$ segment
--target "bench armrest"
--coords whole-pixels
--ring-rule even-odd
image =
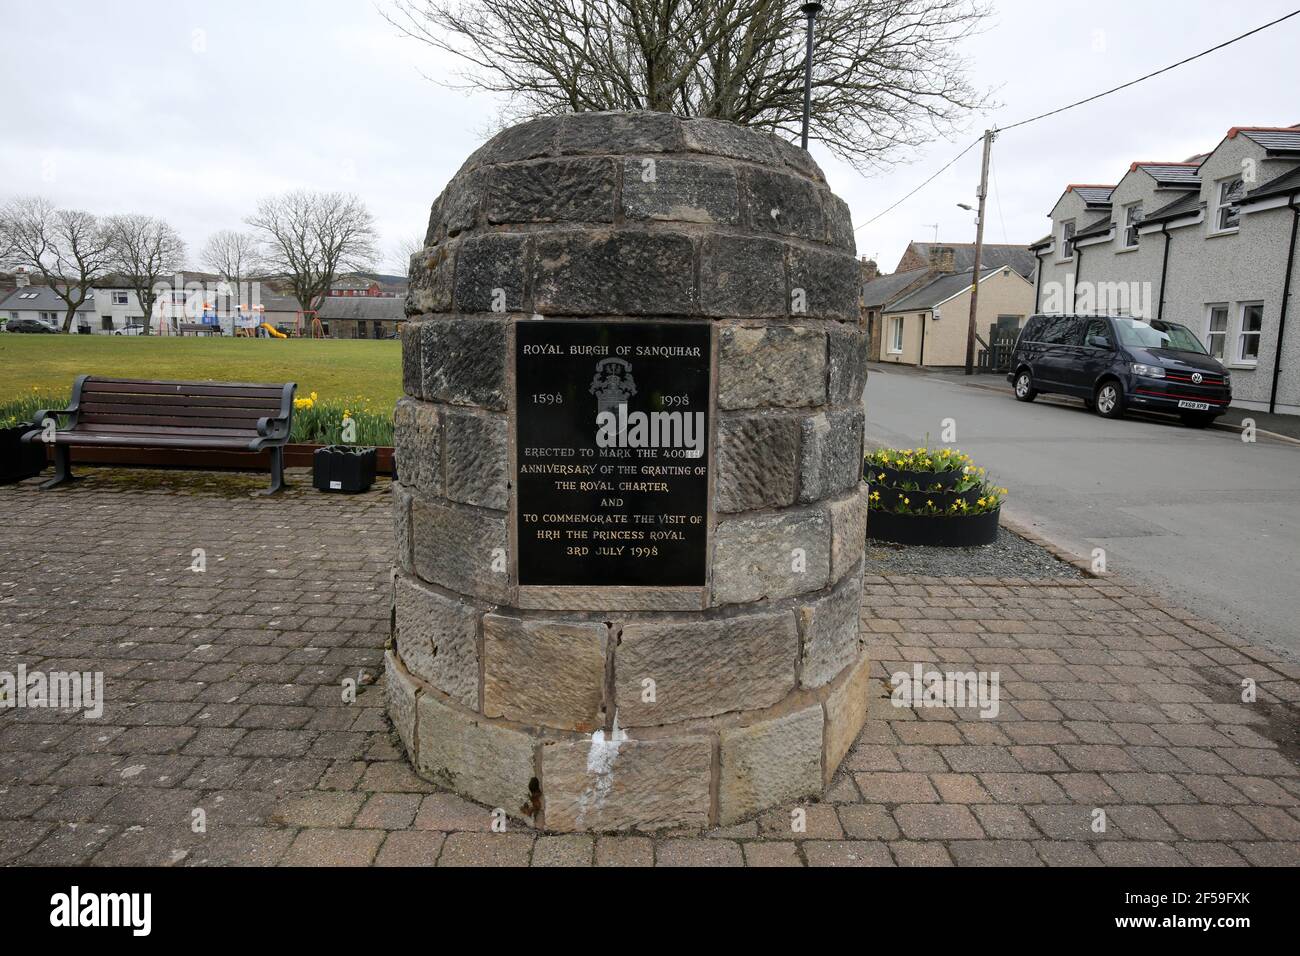
[[[288,438],[290,430],[290,421],[288,417],[275,416],[258,418],[256,429],[259,436],[272,439]]]

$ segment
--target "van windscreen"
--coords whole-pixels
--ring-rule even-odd
[[[1182,325],[1161,321],[1148,322],[1133,318],[1113,318],[1119,339],[1124,345],[1142,348],[1175,350],[1206,354],[1206,350],[1192,332]]]

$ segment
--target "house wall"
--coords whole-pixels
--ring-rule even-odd
[[[1085,202],[1075,191],[1069,190],[1061,197],[1051,213],[1053,244],[1051,249],[1040,256],[1041,285],[1039,311],[1057,311],[1051,308],[1053,301],[1061,301],[1064,295],[1066,312],[1073,307],[1065,290],[1073,289],[1073,282],[1078,260],[1061,260],[1061,229],[1064,222],[1072,219],[1079,230],[1097,216],[1096,212],[1087,210]],[[1052,291],[1053,283],[1058,294],[1053,298]]]
[[[896,312],[886,312],[882,326],[882,361],[917,365],[921,358],[921,324],[925,324],[924,363],[925,367],[956,367],[965,366],[970,307],[970,291],[968,287],[962,292],[937,306],[935,310]],[[987,336],[987,328],[1001,315],[1017,315],[1023,320],[1033,312],[1033,284],[1013,270],[1007,269],[985,278],[980,283],[976,322],[977,332],[982,336]],[[891,321],[900,316],[904,318],[904,347],[902,353],[891,353],[887,351],[892,341]]]

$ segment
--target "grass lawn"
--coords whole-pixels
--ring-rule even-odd
[[[222,338],[135,336],[0,334],[0,403],[30,394],[34,386],[42,392],[67,395],[75,376],[82,373],[123,378],[272,382],[296,381],[300,398],[316,391],[322,401],[368,400],[371,407],[391,409],[401,395],[401,341]]]

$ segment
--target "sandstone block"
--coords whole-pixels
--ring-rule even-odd
[[[624,159],[622,199],[623,214],[630,219],[726,224],[735,224],[739,217],[737,178],[734,169],[727,165],[697,161],[647,157]]]
[[[729,122],[711,119],[697,118],[682,121],[686,150],[748,161],[766,165],[771,165],[779,162],[769,136]]]
[[[427,248],[413,256],[405,307],[406,315],[421,315],[446,312],[451,309],[456,243],[447,243]]]
[[[860,481],[852,493],[829,503],[832,529],[831,558],[831,581],[838,581],[858,564],[863,556],[865,545],[865,534],[868,518],[868,485]]]
[[[713,573],[713,598],[715,604],[742,603],[764,599],[773,600],[819,589],[826,584],[829,574],[830,528],[828,512],[822,508],[796,511],[720,518],[716,528]]]
[[[509,603],[511,596],[507,573],[508,539],[505,515],[443,501],[415,497],[412,508],[413,554],[415,570],[422,579],[464,594],[477,596],[493,603]]]
[[[514,164],[492,168],[489,174],[489,186],[485,207],[488,223],[569,222],[612,222],[614,218],[617,169],[614,160],[601,158],[567,158]]]
[[[423,322],[420,337],[423,390],[425,399],[451,404],[472,405],[502,411],[507,407],[505,395],[507,324],[504,319],[448,319]]]
[[[421,774],[441,786],[516,816],[530,800],[530,783],[534,778],[534,740],[528,734],[499,725],[463,711],[429,692],[419,696],[417,726],[419,751],[416,766]]]
[[[789,311],[785,275],[784,246],[780,241],[758,237],[708,236],[702,242],[700,293],[704,311],[707,315],[729,317],[784,317]]]
[[[385,687],[387,710],[404,748],[413,759],[416,752],[416,741],[417,685],[403,672],[392,651],[385,651]]]
[[[792,302],[798,290],[803,290],[803,304],[807,315],[818,318],[830,318],[845,321],[856,321],[859,312],[860,286],[858,261],[851,255],[841,251],[814,249],[791,246],[788,250]]]
[[[800,673],[800,686],[814,688],[828,684],[858,657],[860,649],[860,631],[859,618],[862,594],[862,581],[860,575],[849,576],[829,593],[802,606],[799,613],[802,642]]]
[[[802,797],[819,794],[822,788],[823,712],[820,704],[814,704],[786,716],[765,719],[747,727],[724,729],[721,733],[719,796],[720,823],[725,826],[752,815],[762,809]]]
[[[747,220],[755,231],[822,241],[828,238],[828,230],[821,202],[815,185],[804,177],[779,171],[754,167],[745,168],[742,180],[741,201]]]
[[[790,326],[751,328],[732,326],[723,329],[719,337],[718,386],[718,406],[723,409],[818,406],[826,403],[826,336],[818,329]]]
[[[532,285],[535,309],[541,314],[652,314],[658,316],[695,314],[699,309],[695,279],[695,246],[691,239],[682,235],[652,234],[621,230],[617,231],[545,234],[538,238]]]
[[[399,476],[409,488],[435,495],[442,493],[443,453],[438,408],[431,403],[403,398],[394,409],[394,441],[396,462]]]
[[[854,325],[837,325],[828,331],[829,402],[860,407],[867,378],[867,355],[868,335]]]
[[[787,414],[768,413],[722,417],[717,425],[718,445],[715,485],[715,508],[721,512],[736,512],[794,504],[798,491],[800,432],[799,420]]]
[[[393,481],[391,486],[397,566],[409,574],[413,569],[412,532],[411,518],[412,497],[409,491],[397,481]]]
[[[837,408],[805,418],[801,422],[800,501],[815,501],[853,488],[860,482],[863,442],[864,414],[860,408]]]
[[[826,699],[825,760],[825,785],[829,785],[832,776],[855,742],[868,716],[870,667],[867,655],[863,650],[849,672]]]
[[[588,732],[603,725],[606,648],[609,629],[598,623],[586,624],[540,621],[491,614],[484,616],[484,715],[505,717],[518,722]]]
[[[562,123],[562,116],[540,118],[518,124],[499,133],[488,142],[483,160],[493,163],[504,163],[521,161],[554,154],[557,137]]]
[[[397,650],[409,671],[471,709],[477,709],[479,702],[478,684],[479,666],[477,643],[478,611],[470,604],[444,596],[404,576],[396,579],[395,608]]]
[[[488,233],[468,237],[459,245],[454,288],[454,301],[458,312],[521,312],[524,307],[529,266],[528,259],[529,239],[521,234]]]
[[[642,111],[638,112],[580,112],[564,116],[558,140],[559,153],[566,155],[588,153],[615,154],[631,154],[680,150],[682,141],[681,120],[669,113]]]
[[[507,424],[504,416],[458,408],[448,407],[442,413],[445,428],[446,496],[455,501],[503,511],[508,507],[509,463],[507,444]]]
[[[422,323],[409,321],[402,324],[401,334],[402,350],[402,369],[403,391],[406,396],[418,399],[422,394],[422,379],[421,356],[419,345]]]

